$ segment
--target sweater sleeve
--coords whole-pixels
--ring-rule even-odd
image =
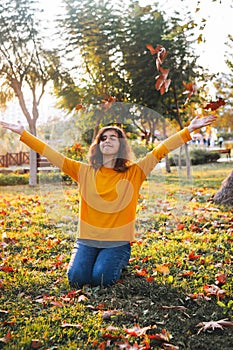
[[[165,157],[170,152],[180,147],[185,143],[186,143],[192,139],[190,134],[188,128],[185,128],[170,137],[166,139],[162,142],[156,147],[155,147],[153,151],[149,153],[141,160],[137,163],[141,168],[143,172],[143,177],[145,178],[153,169],[159,161]]]
[[[24,131],[20,138],[20,140],[32,149],[41,155],[45,156],[48,160],[50,162],[54,165],[58,167],[60,169],[65,173],[77,181],[78,179],[78,174],[81,162],[76,161],[68,158],[45,143],[39,139],[28,132]]]

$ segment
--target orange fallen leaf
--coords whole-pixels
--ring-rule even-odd
[[[168,266],[164,265],[157,265],[155,270],[160,273],[164,275],[165,276],[169,275],[170,274],[170,270],[169,270]]]

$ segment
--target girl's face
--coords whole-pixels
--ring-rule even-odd
[[[111,130],[106,130],[101,136],[99,145],[101,153],[104,155],[115,155],[118,153],[120,145],[120,142],[118,134],[115,130],[113,130],[109,129]]]

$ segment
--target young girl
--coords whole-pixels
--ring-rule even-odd
[[[162,142],[142,159],[134,164],[130,159],[130,148],[124,132],[121,128],[110,126],[105,127],[100,130],[89,150],[89,164],[69,159],[26,131],[23,126],[1,122],[0,125],[20,135],[20,140],[38,153],[46,157],[53,164],[79,183],[81,200],[80,199],[79,230],[79,235],[73,251],[68,269],[68,277],[71,287],[79,288],[87,284],[95,286],[100,285],[106,286],[114,283],[120,278],[122,269],[126,266],[130,257],[130,242],[134,241],[134,228],[137,202],[140,188],[143,182],[159,161],[171,151],[179,147],[191,139],[190,133],[195,130],[211,124],[217,117],[211,115],[203,118],[196,117],[191,121],[190,125]]]

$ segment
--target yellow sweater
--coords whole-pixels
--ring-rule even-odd
[[[134,229],[136,212],[136,208],[140,187],[145,178],[153,169],[160,160],[165,157],[167,153],[179,147],[191,139],[189,131],[185,128],[179,132],[159,144],[153,151],[149,153],[142,159],[136,163],[132,164],[126,172],[118,172],[112,169],[103,167],[96,171],[90,165],[70,159],[66,157],[26,131],[22,134],[20,140],[38,153],[44,156],[53,164],[79,183],[81,200],[80,201],[80,214],[79,237],[81,239],[105,241],[134,241]]]

